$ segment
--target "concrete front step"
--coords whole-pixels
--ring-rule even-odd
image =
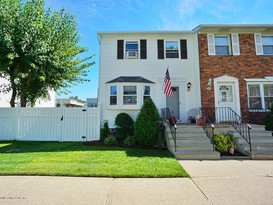
[[[251,142],[252,152],[250,152],[250,147],[249,145],[240,135],[236,134],[237,138],[236,143],[239,150],[241,152],[248,155],[253,159],[273,159],[273,141],[272,132],[265,130],[264,126],[260,125],[250,125],[252,126],[251,133]]]
[[[251,154],[251,158],[254,159],[260,160],[273,159],[273,151],[269,152],[270,151],[252,151]]]
[[[183,125],[178,125],[176,135],[176,150],[175,152],[174,142],[171,135],[170,131],[166,130],[167,132],[167,138],[170,151],[172,152],[177,159],[193,159],[197,160],[208,159],[214,160],[216,159],[220,159],[220,153],[216,152],[213,152],[213,147],[206,135],[202,127],[198,125],[194,124],[181,124]]]
[[[195,150],[197,151],[180,151],[174,152],[176,159],[183,160],[187,159],[188,160],[219,160],[220,158],[220,153],[216,152],[207,152],[199,151]]]

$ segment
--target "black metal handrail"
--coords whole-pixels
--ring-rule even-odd
[[[261,108],[256,108],[258,109],[247,109],[247,112],[245,112],[249,122],[255,124],[265,125],[265,119],[267,116],[271,116],[272,119],[273,117],[273,115],[270,110]],[[272,131],[273,131],[272,128],[266,127],[267,130]],[[243,111],[245,111],[244,109]]]
[[[200,108],[202,115],[205,118],[204,121],[206,123],[202,124],[201,125],[205,132],[208,138],[209,138],[213,148],[213,151],[215,151],[215,145],[213,141],[214,132],[215,128],[214,124],[211,122],[209,118],[205,116],[205,114],[202,109],[203,108]]]
[[[242,137],[249,145],[250,149],[250,151],[252,151],[251,142],[251,136],[250,134],[251,126],[237,114],[234,110],[229,107],[214,107],[210,108],[199,108],[202,110],[202,114],[206,116],[206,118],[215,123],[226,123],[232,125],[234,128]]]
[[[161,117],[164,121],[164,122],[168,124],[170,129],[173,141],[174,141],[175,151],[176,153],[176,131],[177,127],[175,118],[172,116],[170,111],[168,107],[166,108],[161,109]]]

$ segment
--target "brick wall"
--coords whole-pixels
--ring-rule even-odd
[[[273,76],[273,55],[261,56],[256,55],[254,38],[254,34],[239,34],[240,52],[239,56],[228,55],[230,56],[209,56],[208,53],[207,34],[199,34],[198,37],[199,49],[200,67],[201,89],[201,99],[202,107],[208,107],[215,106],[214,99],[214,95],[213,80],[212,83],[211,90],[207,90],[207,84],[209,78],[213,79],[220,76],[225,75],[231,76],[239,79],[239,83],[240,103],[241,109],[244,110],[248,108],[247,89],[246,82],[243,78],[263,78],[266,76]]]

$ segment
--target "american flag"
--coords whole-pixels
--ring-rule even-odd
[[[171,82],[169,73],[168,69],[167,69],[164,80],[165,85],[164,94],[165,94],[172,97],[173,96]]]

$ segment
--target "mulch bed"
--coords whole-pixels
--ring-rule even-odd
[[[142,149],[157,150],[166,150],[166,147],[163,147],[159,149],[158,147],[146,147],[142,145],[138,145],[130,146],[130,147],[122,143],[118,143],[117,145],[106,145],[102,142],[104,141],[97,140],[95,141],[90,141],[84,142],[84,145],[89,146],[97,146],[112,147],[128,148],[137,148]]]
[[[245,155],[242,153],[236,150],[235,149],[234,154],[226,153],[221,153],[221,156],[248,156],[246,155]]]

